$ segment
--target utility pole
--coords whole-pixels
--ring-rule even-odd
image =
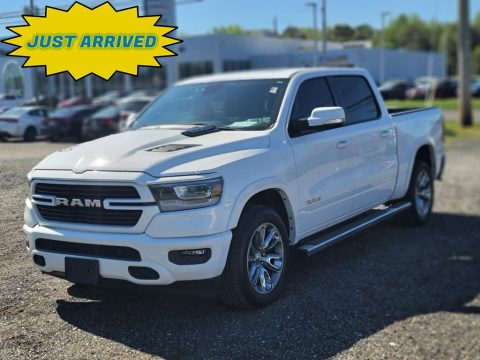
[[[317,3],[315,2],[309,2],[304,5],[312,8],[313,20],[313,47],[314,45],[313,54],[313,66],[315,67],[317,66],[318,50],[318,33],[317,12]]]
[[[471,42],[469,10],[469,0],[458,0],[459,31],[458,34],[458,65],[459,87],[459,113],[461,126],[466,127],[472,126],[473,122],[470,85],[471,77]]]
[[[272,24],[273,26],[272,30],[275,37],[278,36],[278,20],[277,16],[274,16]]]
[[[385,80],[385,33],[386,17],[390,16],[390,12],[384,10],[381,14],[381,32],[380,37],[381,35],[380,42],[380,84],[383,84]]]
[[[327,3],[326,5],[326,0],[322,0],[322,9],[321,7],[322,15],[322,49],[323,65],[326,65],[327,61],[327,36],[328,38],[327,29],[327,13],[326,9]]]

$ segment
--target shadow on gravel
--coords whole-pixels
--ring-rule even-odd
[[[60,317],[69,323],[92,334],[121,343],[143,352],[161,356],[167,359],[212,358],[226,359],[243,358],[326,358],[347,349],[360,340],[374,334],[394,322],[418,315],[441,311],[480,314],[480,308],[468,305],[480,292],[480,217],[445,214],[434,214],[429,225],[423,228],[404,228],[388,222],[329,249],[312,258],[292,257],[285,294],[276,303],[266,308],[254,311],[231,310],[225,307],[218,300],[181,296],[162,296],[150,293],[136,293],[113,290],[89,290],[73,285],[68,291],[76,296],[95,300],[86,302],[74,302],[59,300],[57,310]]]

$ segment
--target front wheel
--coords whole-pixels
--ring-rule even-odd
[[[417,161],[415,162],[408,191],[405,200],[410,201],[412,205],[409,210],[405,214],[405,220],[408,225],[421,226],[426,224],[431,214],[434,200],[434,181],[431,168],[428,164],[422,161]]]
[[[261,205],[247,205],[240,219],[237,227],[234,231],[226,266],[221,278],[220,295],[224,302],[235,307],[250,308],[266,306],[276,300],[282,290],[284,282],[288,255],[288,237],[285,225],[280,216],[271,208]]]
[[[23,140],[26,142],[31,142],[35,140],[37,135],[37,132],[35,128],[33,127],[28,127],[25,131],[23,135]]]

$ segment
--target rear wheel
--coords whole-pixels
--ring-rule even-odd
[[[274,301],[280,294],[283,287],[288,256],[288,237],[286,228],[280,216],[271,208],[261,205],[247,205],[240,219],[237,227],[234,231],[226,266],[221,278],[220,295],[224,302],[235,307],[249,308],[266,306]]]
[[[25,131],[23,136],[23,140],[27,142],[30,142],[35,140],[37,135],[37,132],[35,128],[33,127],[28,127]]]
[[[413,171],[408,191],[405,199],[413,204],[405,214],[405,219],[407,224],[415,226],[421,226],[426,224],[431,214],[434,200],[434,181],[431,168],[428,164],[422,161],[416,161]]]

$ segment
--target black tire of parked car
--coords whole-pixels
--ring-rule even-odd
[[[37,135],[37,130],[33,127],[29,126],[25,131],[23,135],[23,140],[27,142],[31,142],[35,140]]]
[[[404,199],[412,203],[412,206],[402,215],[404,215],[403,219],[405,224],[411,226],[424,226],[428,221],[432,211],[434,200],[434,180],[431,167],[423,161],[417,160],[414,165],[408,191]],[[430,199],[423,207],[419,194],[422,191],[430,194]],[[423,181],[427,182],[422,189],[419,183]]]
[[[221,277],[219,294],[222,300],[228,305],[241,308],[257,308],[266,306],[276,300],[281,293],[283,288],[288,261],[288,253],[289,249],[288,240],[288,233],[285,225],[281,217],[272,208],[262,205],[255,204],[246,206],[241,216],[237,227],[234,229],[226,265],[223,273]],[[248,274],[247,255],[249,248],[250,240],[254,234],[259,225],[264,223],[271,223],[278,229],[282,239],[283,253],[283,263],[281,273],[278,282],[271,292],[264,294],[260,294],[253,288]]]

